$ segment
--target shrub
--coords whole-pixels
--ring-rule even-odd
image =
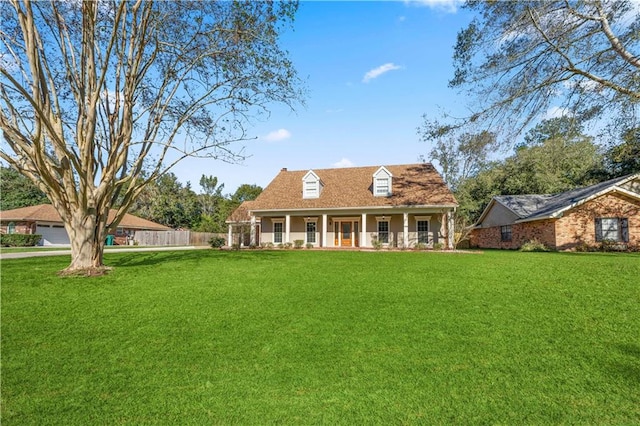
[[[538,240],[534,238],[534,239],[531,240],[526,242],[520,247],[520,251],[525,252],[546,252],[550,250],[543,244],[543,243]]]
[[[275,245],[271,242],[262,242],[261,244],[260,242],[260,247],[264,249],[272,249],[274,246]]]
[[[28,247],[35,246],[42,238],[42,236],[37,234],[25,234],[14,233],[10,234],[0,234],[0,245],[7,247]]]
[[[284,246],[282,243],[280,243],[276,246],[281,249],[285,247]]]
[[[383,246],[383,244],[379,239],[375,238],[372,241],[372,245],[375,250],[380,250]]]
[[[291,242],[287,242],[284,244],[284,248],[287,249],[291,249],[292,247],[293,246]]]
[[[307,243],[306,246],[307,249],[309,249],[313,248],[313,244],[311,243]]]
[[[220,248],[224,246],[226,242],[224,238],[220,236],[216,236],[209,239],[209,243],[212,248]]]
[[[415,244],[414,247],[417,250],[425,250],[427,247],[425,243],[424,243],[419,242]]]
[[[444,244],[439,242],[433,244],[433,250],[435,251],[439,251],[443,250],[444,246]]]
[[[296,249],[300,249],[302,248],[304,244],[304,240],[298,239],[296,240],[294,240],[294,246]]]

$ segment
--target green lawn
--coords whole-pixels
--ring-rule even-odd
[[[640,424],[640,254],[578,254],[499,252],[468,254],[401,252],[268,251],[227,252],[202,249],[196,252],[107,253],[106,263],[116,268],[109,276],[91,279],[59,278],[55,273],[67,265],[69,256],[2,261],[2,425],[191,424]]]

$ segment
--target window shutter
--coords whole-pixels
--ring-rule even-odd
[[[628,227],[628,219],[626,218],[621,218],[620,221],[621,236],[621,240],[624,242],[629,242]]]
[[[602,241],[602,222],[601,218],[596,218],[595,221],[595,238],[596,242],[598,242]]]

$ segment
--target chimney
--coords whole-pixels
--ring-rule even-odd
[[[287,168],[285,167],[281,169],[281,172],[286,172],[287,170]]]

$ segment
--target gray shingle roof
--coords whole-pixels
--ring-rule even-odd
[[[498,196],[494,197],[496,201],[502,204],[518,215],[521,221],[530,221],[552,217],[556,214],[569,208],[587,199],[620,183],[631,179],[640,175],[636,174],[621,177],[602,182],[589,186],[575,189],[552,195],[516,195]]]
[[[532,195],[506,195],[494,197],[496,201],[502,204],[516,214],[520,219],[525,218],[530,215],[541,209],[553,196],[548,194],[542,195],[530,194]]]

